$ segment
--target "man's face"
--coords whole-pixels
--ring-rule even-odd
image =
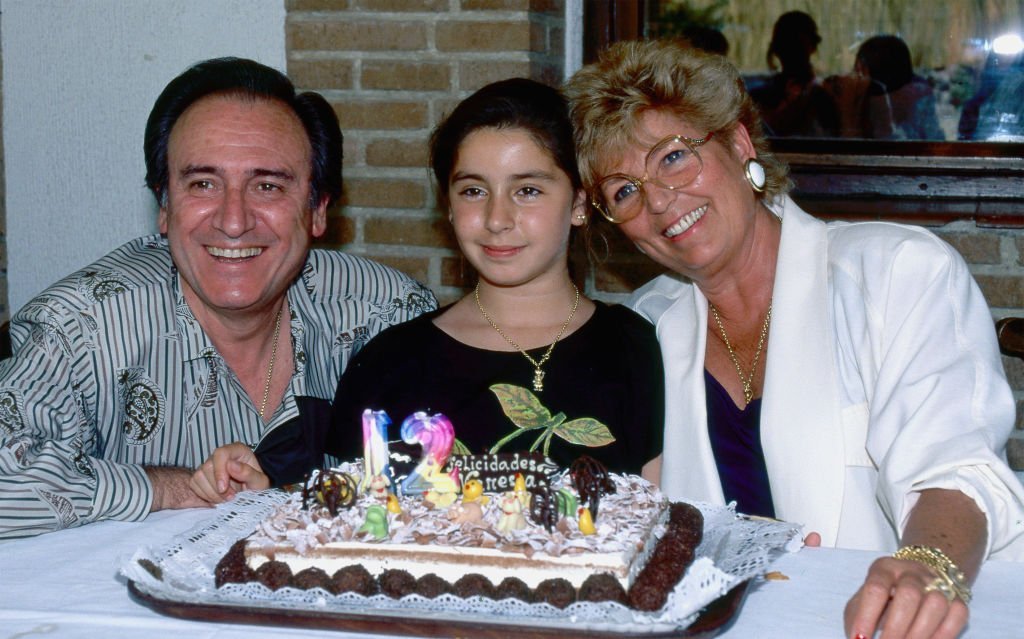
[[[182,277],[184,297],[199,320],[212,315],[224,318],[268,311],[300,272],[312,239],[324,233],[326,201],[309,211],[311,149],[301,121],[285,106],[275,101],[210,96],[193,103],[180,117],[169,135],[167,159],[169,180],[165,204],[160,208],[159,229],[168,237],[172,257]]]

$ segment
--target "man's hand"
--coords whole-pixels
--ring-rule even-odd
[[[192,490],[189,485],[191,474],[190,469],[179,467],[169,467],[145,466],[145,471],[151,483],[153,492],[153,498],[150,512],[168,509],[178,509],[200,507],[209,507],[211,503]]]
[[[220,503],[231,499],[241,490],[262,490],[270,487],[270,480],[263,472],[253,451],[244,444],[237,442],[217,448],[210,457],[195,472],[190,479],[189,486],[192,492],[210,503]]]

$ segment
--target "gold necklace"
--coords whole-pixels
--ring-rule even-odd
[[[271,356],[269,365],[261,404],[259,410],[259,416],[263,419],[269,395],[278,346],[281,321],[284,306],[283,303],[277,315],[274,331]]]
[[[709,302],[709,307],[731,359],[736,369],[743,387],[743,391],[746,404],[750,403],[753,397],[753,380],[757,369],[757,365],[769,330],[772,308],[770,303],[762,326],[758,344],[754,356],[751,369],[749,375],[744,375],[740,363],[727,335],[716,307]]]
[[[482,305],[479,296],[479,281],[474,292],[476,304],[482,315],[492,328],[511,346],[522,354],[535,368],[532,385],[534,391],[539,392],[543,391],[543,379],[545,374],[541,367],[550,359],[555,346],[569,326],[577,310],[580,299],[580,292],[574,283],[575,299],[570,314],[561,327],[552,343],[539,361],[536,360],[523,349],[518,344],[505,334],[491,318]]]

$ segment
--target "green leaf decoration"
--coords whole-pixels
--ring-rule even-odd
[[[553,416],[533,393],[525,388],[509,384],[495,384],[489,388],[497,397],[505,414],[513,423],[517,429],[502,438],[490,449],[490,453],[497,453],[501,447],[525,432],[542,429],[541,433],[528,449],[532,452],[542,445],[543,455],[548,456],[552,436],[555,435],[572,444],[593,447],[605,446],[615,441],[608,427],[594,418],[585,417],[566,422],[566,416],[562,411]]]
[[[615,441],[614,437],[611,433],[609,428],[601,422],[593,418],[586,417],[565,422],[554,427],[554,434],[571,443],[591,447],[599,447],[607,445]]]
[[[545,408],[534,394],[525,388],[509,384],[495,384],[489,388],[497,397],[505,414],[519,429],[531,429],[545,426],[551,421],[552,417],[549,410]]]
[[[468,447],[462,442],[457,438],[455,437],[450,455],[471,455],[472,453]]]

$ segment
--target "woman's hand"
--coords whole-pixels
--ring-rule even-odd
[[[846,606],[844,617],[847,634],[852,637],[867,638],[873,637],[876,630],[881,629],[884,637],[955,639],[966,625],[968,618],[968,608],[959,598],[949,602],[943,594],[937,590],[927,591],[927,587],[938,575],[930,568],[920,562],[885,557],[877,559],[871,566],[865,582]]]
[[[944,594],[931,586],[939,575],[932,567],[920,561],[899,559],[890,556],[877,559],[870,567],[864,583],[847,604],[844,616],[847,637],[866,639],[873,637],[878,629],[886,639],[903,637],[951,639],[956,638],[967,624],[969,612],[966,603],[959,598],[948,600]],[[917,501],[908,518],[902,539],[903,545],[921,545],[940,549],[964,574],[967,583],[973,583],[983,561],[987,538],[987,519],[972,499],[957,490],[929,489],[919,492]]]
[[[263,473],[257,458],[252,450],[245,444],[237,442],[217,448],[209,458],[192,475],[189,486],[196,495],[213,504],[220,503],[231,499],[241,490],[262,490],[270,487],[270,479]]]

